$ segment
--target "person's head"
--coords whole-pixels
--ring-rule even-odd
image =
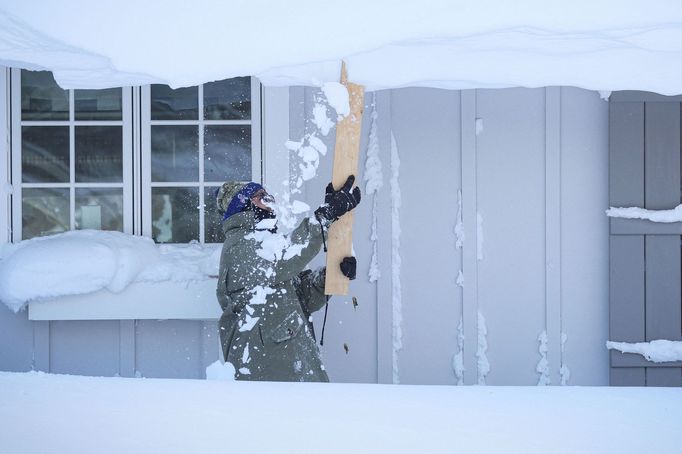
[[[223,216],[223,221],[237,213],[250,210],[254,212],[258,220],[270,218],[274,218],[275,216],[272,206],[274,199],[260,184],[253,182],[248,183],[230,182],[225,182],[216,192],[216,202],[218,210]]]

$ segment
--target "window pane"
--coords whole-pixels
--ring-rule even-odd
[[[21,96],[22,120],[69,120],[69,110],[68,91],[61,89],[55,82],[51,72],[45,71],[33,71],[21,70]]]
[[[250,126],[221,125],[206,126],[205,130],[204,167],[204,180],[213,182],[236,181],[248,181],[252,180],[251,131]]]
[[[199,240],[199,195],[198,188],[174,188],[164,187],[162,188],[152,188],[152,236],[155,241],[161,243],[184,243],[194,240]]]
[[[216,205],[216,191],[219,187],[206,187],[204,190],[204,224],[205,243],[222,243],[225,239],[222,229],[222,217],[218,211]]]
[[[88,126],[75,128],[75,170],[77,182],[122,182],[122,128],[118,126]]]
[[[123,188],[77,188],[75,194],[75,229],[82,229],[111,230],[119,231],[123,231]]]
[[[182,88],[174,90],[166,85],[151,85],[151,120],[198,120],[198,87],[192,87]]]
[[[122,120],[122,88],[110,88],[112,89],[94,90],[75,90],[74,95],[75,120],[82,120],[86,121],[97,120]]]
[[[248,120],[251,116],[251,81],[250,77],[240,77],[216,82],[206,83],[204,86],[204,118],[208,120]]]
[[[181,126],[151,126],[151,162],[152,181],[159,182],[184,181],[198,181],[199,172],[198,165],[198,126],[185,125]]]
[[[22,189],[22,239],[28,239],[33,237],[42,236],[58,233],[70,230],[69,193],[69,188],[29,188]]]
[[[22,182],[69,182],[69,128],[60,126],[31,126],[22,128]]]

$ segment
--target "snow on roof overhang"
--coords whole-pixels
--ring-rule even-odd
[[[236,76],[255,75],[266,85],[317,85],[338,79],[341,59],[347,61],[350,79],[371,89],[411,86],[422,86],[457,89],[519,86],[530,87],[564,85],[604,91],[643,90],[669,95],[682,93],[682,8],[678,0],[571,1],[557,2],[526,0],[512,2],[484,0],[471,1],[435,0],[396,2],[392,0],[325,2],[318,0],[238,0],[227,2],[204,0],[189,2],[178,0],[140,2],[131,0],[101,3],[88,0],[63,0],[55,3],[36,0],[9,0],[0,7],[0,65],[52,71],[63,88],[100,88],[165,82],[173,87],[188,86]]]

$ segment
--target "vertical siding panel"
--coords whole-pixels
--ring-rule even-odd
[[[123,377],[135,377],[135,320],[120,320],[119,325],[119,375]]]
[[[545,321],[548,343],[547,359],[550,367],[549,376],[552,384],[560,384],[559,370],[561,362],[561,276],[562,271],[561,254],[561,109],[561,87],[547,87],[545,91],[545,227]]]
[[[478,308],[478,274],[477,251],[477,212],[478,208],[477,185],[477,157],[475,128],[476,114],[476,90],[462,90],[460,101],[461,161],[461,170],[463,209],[463,219],[465,239],[462,252],[462,268],[465,281],[463,289],[462,313],[463,319],[464,341],[463,357],[464,367],[464,384],[468,385],[477,384],[477,361],[476,354],[477,350]]]
[[[50,321],[41,321],[39,322],[33,322],[33,332],[34,336],[33,341],[33,366],[34,370],[46,372],[50,372]]]
[[[219,348],[218,325],[218,321],[204,321],[199,324],[201,344],[201,351],[202,357],[200,374],[200,378],[205,378],[205,369],[211,364],[219,359],[220,355]]]
[[[113,376],[119,373],[119,353],[120,349],[119,332],[119,321],[107,320],[91,321],[52,321],[50,327],[50,371],[54,373],[99,376]]]
[[[646,385],[654,387],[678,387],[682,386],[682,368],[651,367],[646,367]]]
[[[645,386],[646,382],[645,372],[645,368],[624,368],[611,368],[610,373],[610,386]]]

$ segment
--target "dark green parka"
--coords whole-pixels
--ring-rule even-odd
[[[225,361],[232,363],[236,371],[236,379],[247,380],[328,382],[328,378],[321,361],[319,351],[313,336],[310,314],[324,306],[328,299],[324,294],[325,268],[315,271],[303,270],[319,251],[322,244],[321,226],[307,218],[287,237],[264,230],[256,230],[256,220],[253,211],[244,211],[231,216],[222,223],[226,238],[222,250],[217,291],[217,297],[223,311],[219,324],[220,335]]]

